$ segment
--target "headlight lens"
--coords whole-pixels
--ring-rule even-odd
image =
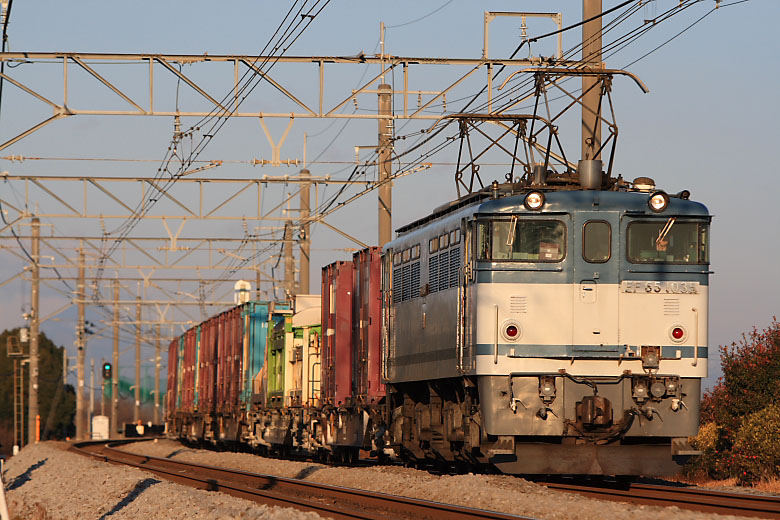
[[[665,210],[668,205],[669,201],[669,196],[665,192],[659,191],[652,194],[648,200],[648,204],[650,208],[653,212],[661,212]]]
[[[536,211],[541,209],[544,204],[545,200],[544,193],[537,191],[532,191],[527,194],[524,201],[524,204],[527,209]]]

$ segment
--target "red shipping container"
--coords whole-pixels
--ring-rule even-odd
[[[190,329],[184,335],[184,354],[183,371],[183,387],[181,409],[188,412],[194,410],[194,389],[195,379],[196,349],[196,329]]]
[[[385,389],[381,379],[381,247],[371,247],[353,254],[353,261],[355,268],[355,279],[353,295],[353,328],[354,376],[356,397],[361,403],[376,404],[384,395]]]
[[[235,307],[225,313],[226,337],[226,346],[225,375],[226,379],[225,384],[225,398],[223,411],[227,413],[233,413],[237,412],[238,402],[241,385],[241,360],[243,355],[241,307]]]
[[[324,267],[322,273],[322,323],[323,343],[322,386],[323,402],[334,405],[352,404],[352,364],[353,360],[352,347],[352,289],[354,281],[354,264],[350,261],[339,261]]]
[[[216,341],[217,317],[212,317],[201,325],[201,340],[199,356],[199,361],[200,371],[198,385],[198,391],[199,411],[204,414],[214,413],[214,403],[217,367],[216,360]]]
[[[172,418],[177,410],[177,381],[178,355],[179,337],[170,342],[169,347],[168,359],[167,376],[166,408],[168,417]]]
[[[227,370],[227,354],[225,351],[227,346],[225,342],[226,328],[224,313],[216,317],[217,325],[217,378],[216,408],[216,413],[222,413],[225,406],[225,383],[227,379],[224,374]]]

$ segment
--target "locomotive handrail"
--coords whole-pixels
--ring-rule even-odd
[[[498,364],[498,353],[499,349],[498,345],[499,327],[499,306],[494,304],[495,319],[494,342],[494,364]]]

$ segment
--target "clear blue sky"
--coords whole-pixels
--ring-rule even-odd
[[[777,21],[780,17],[780,1],[751,0],[718,9],[677,39],[630,67],[652,90],[644,96],[630,82],[616,81],[615,96],[621,133],[615,170],[630,179],[647,175],[670,193],[686,188],[713,212],[710,347],[733,342],[753,326],[765,327],[780,308],[780,280],[775,271],[780,252],[776,147],[780,117]],[[257,54],[269,38],[287,4],[272,2],[141,1],[122,3],[92,0],[77,2],[16,2],[8,31],[11,51],[44,51]],[[482,50],[482,11],[562,11],[565,26],[581,18],[581,2],[440,0],[381,2],[334,0],[288,53],[292,55],[351,55],[376,53],[380,20],[387,24],[386,52],[396,55],[479,58]],[[56,123],[4,151],[0,155],[162,158],[170,137],[171,121],[147,118],[114,119],[80,116]],[[281,157],[300,157],[304,132],[309,133],[308,159],[320,156],[320,161],[349,161],[354,159],[354,146],[375,144],[376,122],[348,123],[324,121],[296,122]],[[397,181],[394,191],[394,228],[455,197],[452,169],[441,167]],[[257,122],[232,121],[204,156],[216,159],[247,159],[270,156],[270,150]],[[621,68],[670,38],[715,7],[714,0],[705,0],[649,32],[644,38],[606,61],[609,68]],[[0,169],[16,173],[84,173],[153,176],[155,166],[56,163],[16,164],[0,160]],[[371,195],[333,217],[332,221],[368,243],[376,241],[376,201]],[[0,120],[0,138],[6,139],[46,116],[45,111],[31,116],[20,94],[6,83]],[[491,24],[490,55],[505,57],[519,44],[519,21],[499,19]],[[313,286],[320,266],[344,255],[332,249],[351,246],[323,228],[314,239]],[[19,326],[20,291],[29,286],[14,282],[3,288],[1,328]],[[42,327],[57,343],[72,348],[75,312],[69,311]],[[315,97],[316,78],[279,67],[303,96]],[[327,80],[352,86],[365,74],[376,75],[377,70],[354,66]],[[650,19],[678,4],[678,0],[655,0],[642,7],[641,16]],[[21,263],[6,253],[0,275],[4,279],[20,271]],[[110,340],[91,341],[89,356],[109,356]],[[340,166],[312,165],[314,175],[345,175]],[[533,36],[555,28],[547,21],[529,22],[528,34]],[[62,298],[43,293],[44,314],[62,303]],[[552,55],[554,40],[533,45],[532,52]],[[574,45],[580,38],[579,28],[564,35],[564,49]],[[295,173],[288,169],[239,172],[245,175]],[[413,88],[447,81],[432,73]],[[395,132],[402,134],[421,128],[400,121]],[[287,121],[273,121],[269,125],[278,137]],[[716,348],[711,348],[711,374],[717,365]],[[35,78],[38,71],[21,69],[13,72]],[[605,10],[619,2],[603,0]],[[439,156],[437,161],[454,161],[455,157]],[[13,197],[1,183],[3,197]],[[56,98],[59,86],[49,88]],[[131,356],[121,362],[130,366]]]

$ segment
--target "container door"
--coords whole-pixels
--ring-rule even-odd
[[[618,344],[618,269],[617,223],[611,220],[615,217],[607,212],[594,211],[575,214],[572,229],[574,247],[571,253],[574,267],[573,292],[573,304],[572,355],[591,356],[599,357],[603,355],[612,357],[620,351]]]

